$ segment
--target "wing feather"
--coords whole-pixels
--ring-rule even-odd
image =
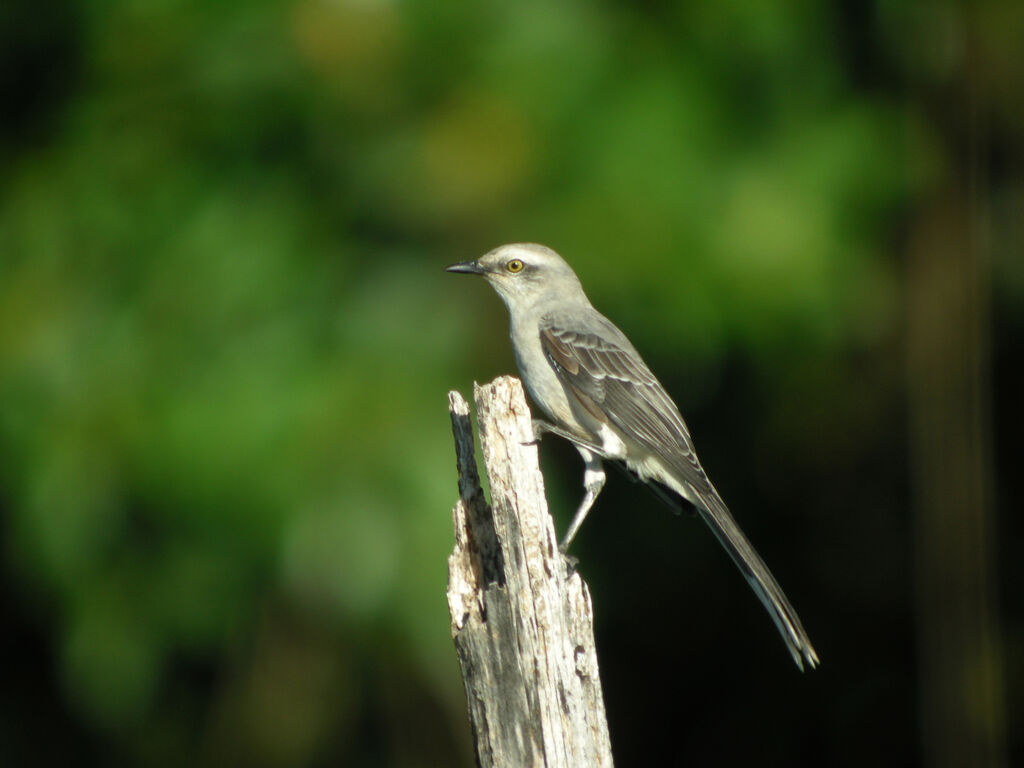
[[[742,532],[699,464],[688,429],[672,400],[623,335],[609,323],[604,335],[569,330],[549,320],[541,323],[541,344],[549,362],[571,394],[594,416],[615,426],[620,433],[661,459],[691,491],[693,503],[767,609],[798,666],[803,670],[805,661],[813,668],[819,660],[796,613],[772,574]]]
[[[541,324],[541,344],[548,359],[570,391],[589,411],[594,412],[592,405],[596,406],[601,417],[612,424],[624,435],[647,450],[678,471],[681,477],[700,497],[714,492],[698,462],[688,428],[671,399],[640,357],[628,344],[619,345],[600,335],[568,330],[550,322]]]

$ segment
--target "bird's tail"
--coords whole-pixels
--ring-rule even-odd
[[[712,486],[710,494],[706,494],[696,505],[701,516],[738,567],[770,615],[798,667],[803,671],[805,661],[812,669],[819,664],[819,659],[804,629],[796,612],[766,565],[736,523],[728,509]]]

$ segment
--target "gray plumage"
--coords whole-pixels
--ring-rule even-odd
[[[450,265],[448,271],[483,275],[509,308],[511,345],[526,389],[554,423],[534,420],[535,436],[552,432],[573,442],[583,458],[585,495],[559,548],[565,552],[605,483],[602,459],[620,460],[641,479],[663,485],[692,504],[732,558],[770,614],[799,669],[818,665],[818,657],[797,615],[766,565],[745,537],[699,463],[688,429],[676,406],[623,333],[591,305],[571,267],[552,249],[536,244],[510,244],[493,250],[477,260]]]

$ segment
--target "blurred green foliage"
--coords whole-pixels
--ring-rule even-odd
[[[349,764],[436,765],[469,760],[443,596],[455,484],[443,393],[512,369],[496,299],[440,270],[506,241],[537,240],[557,248],[575,265],[597,306],[619,321],[671,378],[688,369],[696,408],[729,357],[748,358],[757,374],[785,388],[800,360],[888,346],[899,319],[899,263],[891,255],[891,232],[911,200],[946,174],[941,138],[927,116],[861,79],[865,40],[848,40],[847,24],[898,49],[908,17],[884,4],[859,16],[829,3],[590,4],[571,1],[459,5],[346,0],[34,3],[16,0],[3,13],[5,120],[0,183],[0,481],[6,575],[22,619],[47,639],[57,697],[98,741],[97,761],[315,764],[333,755]],[[423,734],[397,738],[405,699],[421,702]],[[853,409],[825,423],[853,429],[865,415]],[[813,454],[815,419],[791,441]],[[379,736],[359,736],[357,724],[381,720]],[[7,732],[13,755],[29,754],[30,744]]]

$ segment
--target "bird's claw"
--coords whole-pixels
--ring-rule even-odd
[[[552,432],[554,428],[551,424],[539,419],[532,419],[531,423],[533,435],[533,440],[521,444],[525,446],[536,446],[540,441],[545,433]]]
[[[568,554],[559,548],[559,550],[562,555],[566,570],[566,577],[570,577],[576,572],[579,562],[579,558]]]
[[[551,424],[540,419],[532,419],[532,428],[535,442],[540,441],[544,434],[554,431],[555,428]]]

